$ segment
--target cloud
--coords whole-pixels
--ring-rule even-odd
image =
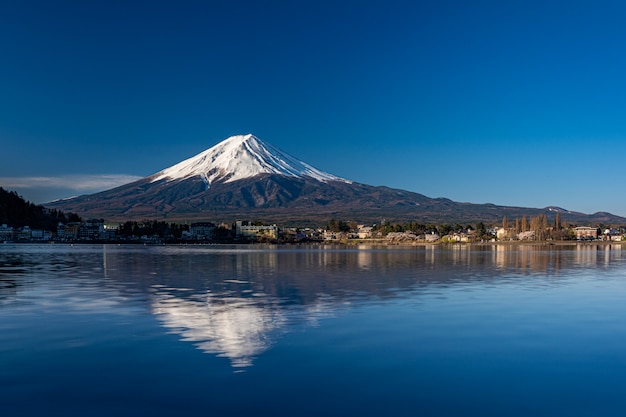
[[[101,175],[72,175],[53,177],[0,177],[0,185],[7,188],[17,188],[22,189],[48,187],[69,189],[82,192],[96,189],[103,190],[112,188],[132,182],[142,178],[143,177],[121,174],[105,174]]]
[[[82,194],[90,194],[113,188],[141,179],[142,177],[132,175],[120,174],[103,174],[99,175],[73,175],[57,176],[23,177],[0,177],[0,186],[8,190],[17,192],[29,200],[36,203],[41,203]]]

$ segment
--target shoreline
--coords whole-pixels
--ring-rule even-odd
[[[626,241],[499,241],[477,242],[418,242],[414,241],[392,242],[381,239],[358,239],[353,240],[331,241],[272,242],[253,242],[249,241],[231,242],[211,242],[207,241],[187,242],[180,241],[158,242],[124,241],[84,241],[60,242],[54,241],[14,242],[6,241],[0,242],[0,246],[5,245],[63,245],[70,246],[79,245],[154,246],[225,246],[230,245],[253,246],[280,246],[284,247],[295,246],[316,246],[353,248],[361,246],[370,247],[400,248],[423,247],[439,247],[443,248],[462,247],[484,247],[495,246],[524,247],[539,246],[543,247],[586,246],[621,246],[626,245]]]

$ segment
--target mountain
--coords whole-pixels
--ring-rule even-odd
[[[228,183],[265,174],[282,176],[294,178],[303,177],[326,183],[335,181],[349,183],[349,181],[321,171],[283,152],[253,135],[249,134],[230,137],[217,145],[197,155],[149,177],[153,183],[163,180],[168,182],[200,177],[208,187],[215,182]]]
[[[499,222],[504,215],[512,219],[523,216],[534,216],[543,213],[552,219],[558,211],[564,220],[582,223],[626,224],[626,219],[603,212],[590,215],[572,212],[556,207],[540,209],[454,202],[444,198],[430,198],[417,193],[380,186],[373,186],[357,183],[319,170],[289,155],[251,134],[231,137],[199,154],[145,178],[107,191],[49,203],[45,206],[77,213],[84,217],[104,218],[110,221],[157,219],[172,221],[191,220],[233,221],[238,219],[258,220],[300,225],[325,223],[332,218],[375,223],[384,218],[389,221],[416,221],[424,223],[444,223]]]

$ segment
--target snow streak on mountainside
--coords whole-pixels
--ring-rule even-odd
[[[232,136],[213,147],[195,156],[151,176],[151,182],[177,180],[200,176],[208,187],[214,182],[220,180],[227,183],[256,176],[262,174],[273,174],[291,177],[308,177],[323,182],[338,181],[350,184],[351,181],[321,171],[293,157],[262,141],[253,134]]]

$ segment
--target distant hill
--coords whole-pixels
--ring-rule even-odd
[[[69,221],[81,221],[80,217],[72,213],[66,214],[58,209],[49,209],[40,205],[36,205],[25,200],[14,191],[8,191],[0,187],[0,225],[5,224],[16,228],[26,226],[36,229],[55,230],[59,222],[67,223]]]
[[[563,220],[573,223],[626,224],[626,218],[606,213],[587,214],[568,211],[557,207],[535,208],[511,207],[488,204],[459,203],[443,198],[430,198],[417,193],[380,186],[361,184],[323,172],[277,149],[253,135],[234,136],[195,156],[141,180],[99,193],[48,203],[47,207],[75,212],[87,217],[96,217],[114,221],[133,219],[155,219],[172,221],[191,220],[233,221],[239,219],[263,220],[288,225],[322,224],[333,218],[369,223],[377,223],[384,219],[388,221],[418,221],[424,223],[450,223],[499,222],[504,215],[511,219],[544,214],[551,220],[560,211]]]

